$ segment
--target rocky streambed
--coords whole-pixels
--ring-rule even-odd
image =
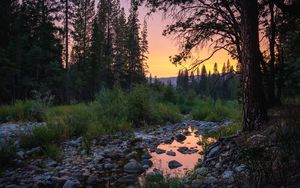
[[[204,150],[207,145],[216,141],[213,139],[205,139],[202,135],[208,132],[216,132],[223,126],[227,126],[228,122],[217,123],[200,121],[189,120],[181,123],[158,126],[136,131],[134,134],[130,133],[118,133],[114,135],[107,135],[92,139],[91,153],[87,155],[85,149],[82,145],[83,141],[81,137],[66,142],[62,144],[63,152],[63,158],[60,162],[39,155],[41,148],[32,148],[28,150],[24,150],[18,146],[18,134],[23,131],[30,131],[37,126],[45,126],[45,124],[9,125],[0,125],[0,134],[2,143],[8,140],[14,140],[17,147],[17,157],[14,161],[14,166],[8,167],[3,170],[0,175],[0,187],[63,187],[67,188],[80,187],[134,187],[146,174],[154,172],[162,172],[167,176],[175,176],[182,177],[188,172],[192,170],[203,158]],[[187,178],[183,180],[188,184],[195,180]],[[208,168],[207,171],[206,176],[209,172]]]

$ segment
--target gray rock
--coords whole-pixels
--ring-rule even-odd
[[[41,148],[40,147],[37,147],[33,148],[27,151],[26,154],[29,155],[35,155],[40,153],[41,152]]]
[[[153,162],[152,161],[148,159],[145,159],[141,161],[141,163],[143,166],[147,165],[148,167],[148,168],[152,166],[153,164]]]
[[[124,167],[124,171],[131,174],[138,174],[142,172],[143,172],[144,169],[143,169],[142,165],[135,160],[133,159],[131,159]]]
[[[54,187],[63,187],[64,183],[68,180],[69,177],[65,176],[63,177],[54,177],[53,176],[52,181],[54,185]]]
[[[18,151],[16,154],[19,159],[24,159],[24,155],[25,155],[24,151]]]
[[[210,158],[217,154],[218,150],[219,152],[220,146],[218,145],[210,149],[208,155],[207,153],[207,158]]]
[[[159,148],[156,148],[155,152],[158,154],[161,154],[166,152],[167,151]]]
[[[222,177],[225,181],[226,182],[230,184],[234,182],[234,175],[233,171],[227,170],[223,172]]]
[[[213,176],[210,175],[206,177],[203,181],[203,183],[210,185],[214,184],[218,181],[217,178],[216,178]]]
[[[245,170],[246,169],[246,165],[242,164],[240,165],[234,168],[236,169],[233,169],[237,172],[241,172]]]
[[[138,178],[136,176],[132,175],[128,175],[124,176],[118,179],[118,182],[128,184],[134,183],[138,181]]]
[[[96,176],[94,175],[90,175],[87,181],[87,182],[89,185],[93,185],[97,184],[98,181]]]
[[[114,169],[116,167],[114,165],[110,163],[106,163],[104,166],[104,169],[109,170]]]
[[[172,169],[178,168],[182,166],[182,164],[175,160],[171,160],[172,161],[169,161],[168,166],[171,170]]]
[[[14,184],[10,184],[10,185],[5,186],[5,188],[20,188],[22,187]]]
[[[204,167],[200,167],[202,168],[199,168],[195,171],[197,175],[204,176],[206,176],[208,173],[208,168]]]
[[[197,145],[202,146],[204,145],[204,143],[200,141],[199,142],[198,140]]]
[[[175,140],[179,142],[181,142],[185,140],[186,138],[186,136],[182,134],[178,134],[176,135],[175,136]]]
[[[170,156],[176,156],[176,152],[175,152],[171,150],[172,151],[167,151],[166,154]]]
[[[188,147],[183,146],[181,147],[180,147],[176,150],[179,151],[181,153],[185,154],[188,149]]]
[[[76,181],[68,180],[64,183],[63,188],[76,188],[80,187],[79,183]]]
[[[55,167],[59,164],[55,161],[53,160],[48,160],[47,162],[47,166],[51,167]]]
[[[149,154],[149,153],[145,153],[140,157],[143,159],[149,159],[153,157]]]

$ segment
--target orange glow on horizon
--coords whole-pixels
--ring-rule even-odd
[[[162,36],[162,33],[166,26],[171,23],[171,20],[167,18],[164,19],[162,14],[158,12],[150,15],[151,16],[146,16],[149,10],[143,6],[139,8],[139,17],[140,23],[143,23],[143,20],[146,19],[148,27],[148,35],[149,51],[147,65],[148,63],[148,71],[147,76],[153,75],[151,77],[172,77],[177,76],[178,72],[184,66],[176,66],[169,61],[169,56],[176,55],[179,51],[179,45],[177,41],[169,37]],[[224,62],[226,63],[229,58],[231,64],[236,68],[236,60],[231,59],[226,51],[221,51],[215,54],[211,59],[204,64],[206,66],[207,72],[213,70],[214,63],[217,62],[219,71],[220,73]],[[202,60],[203,59],[208,57],[212,51],[208,48],[204,48],[192,54]],[[120,2],[127,12],[130,6],[130,0],[125,0]],[[183,65],[188,68],[189,62]]]

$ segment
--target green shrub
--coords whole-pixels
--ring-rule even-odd
[[[31,115],[31,113],[32,101],[23,101],[17,100],[14,104],[10,105],[4,105],[0,106],[0,122],[19,121],[28,121],[32,120]]]
[[[153,102],[151,96],[151,94],[149,88],[140,85],[140,86],[135,87],[131,92],[128,99],[128,107],[127,114],[128,120],[132,122],[135,126],[138,126],[152,123],[156,118],[155,115],[153,107]]]
[[[16,148],[13,142],[9,141],[10,142],[2,143],[0,145],[0,170],[1,168],[1,167],[5,166],[11,163],[12,159],[14,159],[14,158],[16,154]]]
[[[165,88],[163,92],[163,102],[169,102],[175,104],[177,103],[178,97],[178,96],[175,89],[171,84],[170,82]]]
[[[61,161],[63,158],[63,152],[59,146],[55,144],[51,144],[47,146],[44,151],[44,154],[50,158],[56,161]]]
[[[193,118],[198,120],[215,121],[221,121],[225,119],[229,119],[232,121],[236,122],[240,121],[241,115],[240,105],[235,101],[223,101],[219,100],[213,101],[212,99],[209,99],[205,100],[198,100],[197,103],[196,107],[192,110],[191,114]]]
[[[93,120],[94,115],[92,114],[91,110],[88,105],[82,104],[78,105],[73,106],[72,112],[71,112],[65,116],[64,121],[70,127],[73,136],[78,136],[86,134],[89,125]]]
[[[184,188],[184,184],[179,180],[181,179],[175,178],[166,178],[160,173],[154,173],[147,175],[145,178],[145,182],[143,186],[141,187],[146,188],[180,188]]]
[[[164,123],[170,121],[168,122],[175,123],[181,121],[181,115],[178,107],[172,104],[166,104],[160,103],[156,108],[156,112],[159,114],[157,115],[159,119],[158,120],[159,123]]]
[[[46,126],[40,126],[42,127],[37,127],[32,130],[32,135],[30,134],[21,134],[20,137],[20,142],[22,146],[23,147],[27,148],[38,147],[38,146],[44,149],[50,144],[51,144],[58,141],[56,138],[56,135],[53,129],[50,129]]]

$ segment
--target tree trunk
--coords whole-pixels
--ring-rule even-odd
[[[266,109],[264,103],[264,97],[262,83],[260,67],[259,41],[258,32],[258,19],[257,0],[241,0],[242,14],[241,36],[242,40],[242,84],[243,108],[243,131],[250,131],[260,129],[266,119]]]
[[[269,40],[270,54],[269,69],[270,67],[269,76],[269,89],[268,87],[269,106],[274,106],[276,102],[275,99],[275,71],[274,67],[275,61],[275,42],[276,26],[274,18],[274,6],[273,2],[271,2],[269,3],[270,15],[270,35]]]

